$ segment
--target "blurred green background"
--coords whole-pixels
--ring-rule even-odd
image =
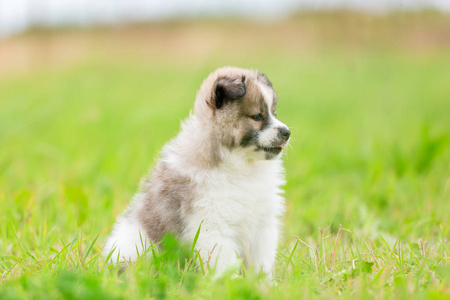
[[[340,224],[362,239],[382,242],[380,234],[392,244],[398,239],[406,244],[426,240],[436,265],[449,269],[450,153],[450,17],[436,12],[398,13],[378,15],[341,11],[298,14],[286,19],[265,23],[240,20],[192,20],[117,26],[110,28],[35,30],[0,41],[0,269],[2,280],[11,285],[7,295],[20,285],[15,279],[54,274],[49,262],[62,246],[70,242],[78,229],[91,240],[99,234],[93,253],[98,253],[117,216],[126,206],[144,176],[155,161],[162,145],[177,134],[181,120],[187,117],[202,80],[218,67],[229,65],[259,70],[267,74],[279,96],[278,117],[292,129],[292,140],[285,157],[287,183],[285,190],[287,209],[280,251],[290,251],[296,241],[295,235],[310,243],[319,237],[319,227],[335,236]],[[426,271],[419,265],[407,268],[417,282],[411,292],[405,287],[405,296],[434,287],[443,295],[450,295],[447,276],[418,280],[427,272],[435,272],[430,263]],[[306,250],[293,256],[300,264],[310,256]],[[283,283],[294,290],[299,283],[279,276]],[[332,295],[339,295],[331,283],[325,290]],[[351,294],[354,290],[350,283],[343,290]],[[373,286],[373,294],[381,297],[377,286]],[[280,262],[277,273],[286,275]],[[388,288],[388,279],[379,286]],[[22,295],[30,296],[22,285]]]

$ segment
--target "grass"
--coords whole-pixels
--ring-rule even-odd
[[[450,96],[448,48],[444,45],[423,51],[392,44],[386,33],[377,35],[376,44],[357,44],[336,42],[300,51],[295,40],[296,26],[287,33],[294,42],[260,48],[264,43],[257,41],[233,53],[215,48],[205,57],[198,57],[188,44],[180,57],[172,53],[148,57],[141,53],[123,56],[109,52],[102,58],[102,51],[91,53],[86,59],[69,64],[37,66],[24,73],[4,77],[0,82],[0,299],[95,299],[190,298],[245,299],[288,298],[363,299],[367,298],[448,299],[450,295]],[[269,285],[248,270],[236,278],[230,274],[220,277],[195,267],[196,253],[168,238],[163,253],[143,257],[124,271],[105,264],[101,249],[115,218],[126,205],[163,144],[178,132],[179,121],[187,116],[200,83],[211,70],[226,64],[262,70],[270,77],[280,97],[277,116],[292,129],[293,137],[285,158],[287,211],[276,267],[276,285]],[[227,45],[237,28],[222,33]],[[24,41],[36,38],[31,34],[18,38]],[[394,25],[383,19],[384,29]],[[196,24],[196,30],[211,32]],[[245,28],[238,31],[245,36]]]

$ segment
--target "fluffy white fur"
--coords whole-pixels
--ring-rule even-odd
[[[271,271],[276,253],[280,223],[279,218],[284,208],[284,200],[280,195],[281,191],[278,187],[283,184],[281,160],[262,160],[249,163],[245,151],[235,151],[226,154],[228,159],[215,170],[200,172],[190,169],[184,169],[195,181],[203,186],[202,196],[193,202],[194,211],[183,233],[183,239],[192,241],[198,229],[199,224],[203,221],[200,235],[196,246],[200,249],[201,256],[209,259],[218,269],[222,269],[229,265],[233,265],[237,258],[237,254],[246,260],[246,264],[253,265],[267,273]]]

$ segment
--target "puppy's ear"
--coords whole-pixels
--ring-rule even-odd
[[[244,96],[246,92],[245,80],[245,76],[232,77],[224,76],[220,76],[215,82],[213,88],[211,99],[209,105],[215,109],[219,109],[223,107],[226,103],[231,101],[236,100]]]
[[[266,85],[270,87],[272,87],[272,84],[268,78],[264,73],[260,73],[260,71],[257,76],[258,80],[260,81]]]

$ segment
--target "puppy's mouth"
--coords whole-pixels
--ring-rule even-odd
[[[278,154],[283,150],[283,148],[282,146],[272,147],[266,147],[258,146],[257,151],[262,150],[267,153]]]

